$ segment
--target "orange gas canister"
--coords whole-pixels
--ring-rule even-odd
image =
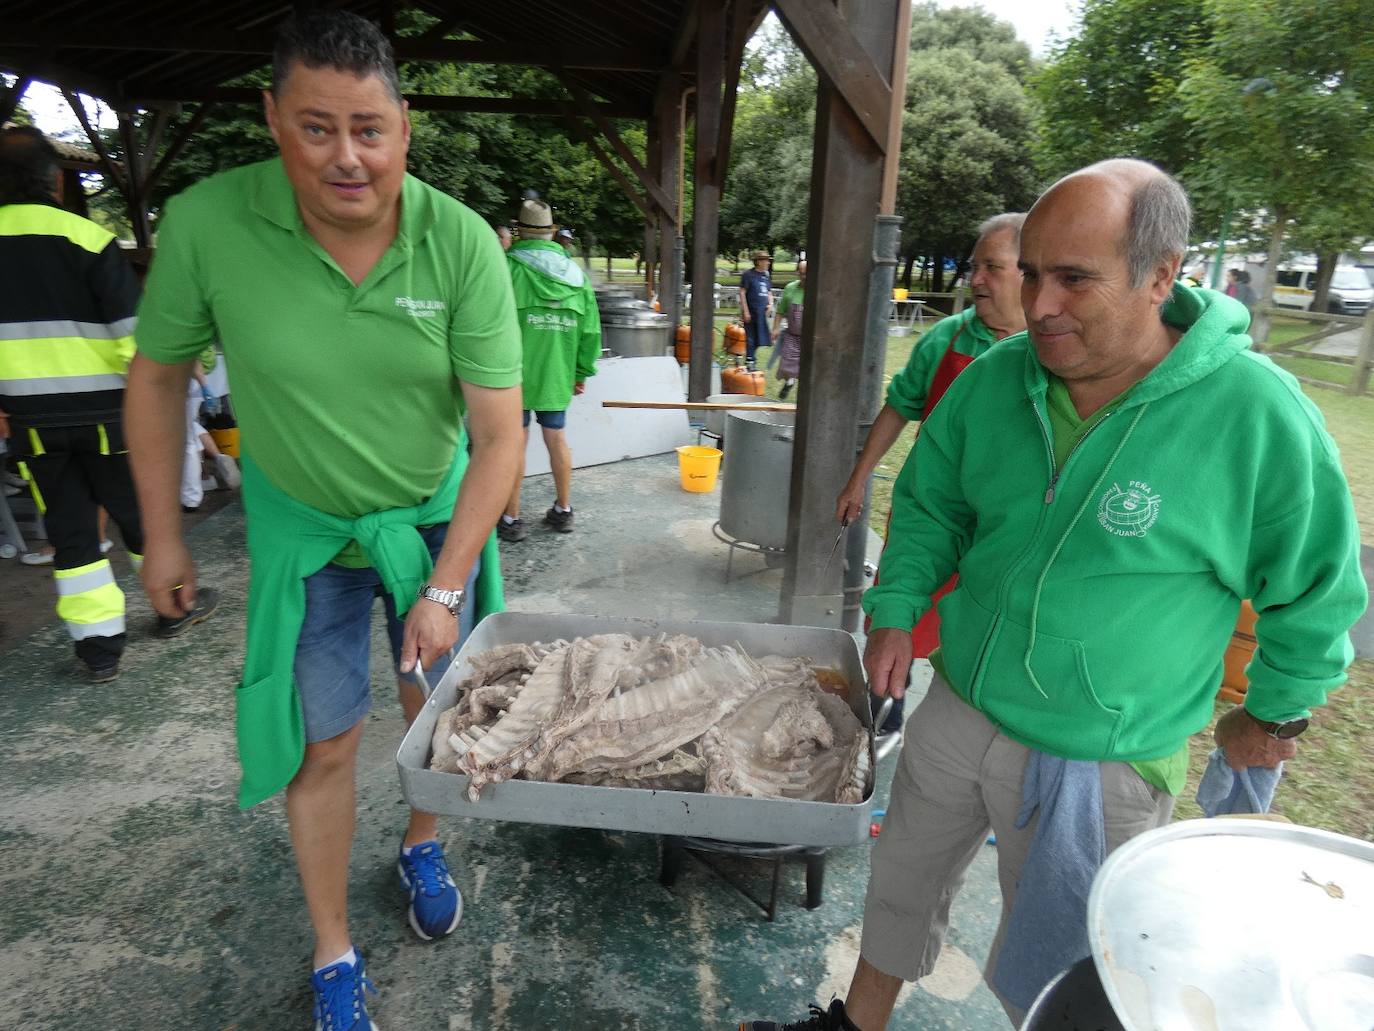
[[[747,348],[747,336],[743,325],[738,323],[731,323],[724,328],[725,349],[728,353],[734,355],[745,355]]]
[[[722,391],[726,393],[734,393],[758,396],[763,396],[765,392],[765,375],[761,372],[751,371],[742,366],[726,367],[721,372]]]
[[[1223,657],[1224,671],[1219,696],[1222,700],[1239,704],[1243,702],[1248,688],[1248,679],[1245,673],[1245,668],[1253,656],[1257,646],[1255,631],[1257,615],[1249,601],[1243,601],[1238,623]]]
[[[675,353],[678,363],[684,365],[690,362],[691,329],[689,325],[682,324],[677,327],[675,339]]]

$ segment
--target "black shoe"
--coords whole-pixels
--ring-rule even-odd
[[[497,536],[502,541],[513,543],[521,541],[528,537],[528,531],[521,520],[517,518],[508,522],[503,519],[497,525]]]
[[[799,1022],[782,1024],[766,1020],[744,1021],[739,1024],[739,1031],[859,1031],[858,1027],[847,1018],[842,1001],[833,999],[827,1011],[814,1004],[810,1006],[811,1017]]]
[[[785,382],[784,383],[779,392],[779,400],[786,399],[786,398],[791,390],[794,382],[790,380]]]
[[[543,521],[548,526],[559,533],[568,533],[573,532],[574,515],[571,509],[565,512],[560,511],[555,507],[551,507],[546,513]]]
[[[202,587],[197,590],[195,607],[189,612],[176,619],[158,615],[154,633],[158,638],[168,639],[178,636],[190,627],[206,620],[216,611],[218,604],[218,592],[212,588]]]
[[[118,660],[107,665],[98,667],[88,665],[84,667],[85,671],[85,678],[88,683],[96,684],[107,683],[116,679],[119,674],[119,667]]]
[[[200,506],[191,507],[193,506],[182,505],[181,510],[187,514],[194,514],[200,511]]]

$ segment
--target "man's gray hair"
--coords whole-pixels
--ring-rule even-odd
[[[279,28],[273,58],[272,94],[278,97],[291,69],[297,63],[313,69],[326,68],[349,72],[361,78],[374,74],[381,78],[393,100],[400,105],[402,96],[391,44],[376,24],[351,12],[326,9],[315,9],[290,16]]]
[[[1019,247],[1020,236],[1026,217],[1026,213],[1020,212],[1005,212],[991,217],[984,221],[978,228],[978,240],[982,239],[999,232],[1008,232],[1012,234],[1012,241],[1013,247]]]
[[[1187,253],[1191,221],[1191,209],[1188,197],[1182,186],[1172,177],[1161,172],[1136,187],[1131,196],[1125,246],[1131,289],[1139,288],[1159,263],[1183,259]]]

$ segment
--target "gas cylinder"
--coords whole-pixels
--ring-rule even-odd
[[[690,363],[691,329],[689,325],[681,324],[677,327],[675,339],[675,353],[678,363],[684,365]]]
[[[764,373],[750,370],[741,365],[723,369],[721,375],[722,391],[726,393],[734,393],[758,396],[763,396],[765,392],[765,378]]]
[[[733,355],[745,355],[747,348],[747,335],[742,323],[731,323],[725,327],[724,334],[726,352]]]

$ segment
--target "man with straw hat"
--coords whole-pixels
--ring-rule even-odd
[[[747,339],[746,359],[749,367],[753,367],[757,348],[771,346],[768,323],[775,312],[771,292],[771,280],[768,268],[771,258],[765,250],[755,250],[751,255],[754,267],[741,275],[738,293],[741,316],[745,326]]]
[[[558,533],[573,531],[573,514],[570,498],[572,460],[564,429],[567,408],[573,396],[582,393],[585,380],[596,373],[596,361],[601,349],[601,330],[594,292],[584,272],[554,239],[555,230],[550,207],[534,196],[521,202],[517,223],[519,238],[507,255],[523,343],[523,396],[526,437],[532,414],[537,419],[550,459],[556,494],[553,506],[545,514],[543,523]],[[520,517],[520,494],[524,471],[523,456],[508,504],[497,531],[503,541],[515,543],[529,535]]]

